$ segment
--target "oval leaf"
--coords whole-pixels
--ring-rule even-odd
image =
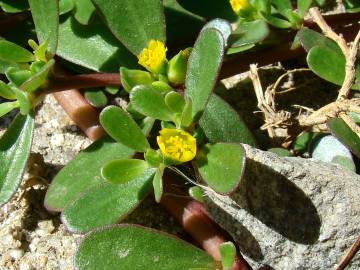
[[[146,269],[169,270],[170,265],[172,270],[197,269],[209,270],[214,269],[212,259],[201,250],[185,242],[170,235],[143,227],[131,225],[119,225],[90,233],[82,242],[80,245],[75,258],[75,266],[80,270],[96,270],[100,269],[113,270],[125,269],[140,270]]]
[[[59,0],[29,0],[30,8],[31,12],[34,22],[38,39],[40,44],[47,40],[48,42],[48,46],[47,50],[53,55],[55,55],[57,47],[58,41],[59,12]]]
[[[345,77],[345,59],[342,53],[325,47],[313,47],[309,52],[307,56],[307,62],[310,69],[316,74],[320,77],[328,81],[338,85],[342,85]],[[356,65],[356,78],[360,78],[360,65]],[[354,84],[352,89],[360,90],[360,84]]]
[[[32,115],[27,115],[25,116],[18,114],[10,126],[0,140],[0,205],[4,204],[12,197],[21,181],[22,177],[30,151],[31,147],[34,125],[34,119]]]
[[[231,106],[222,99],[216,95],[212,95],[208,103],[204,113],[199,122],[199,124],[205,134],[207,138],[210,143],[223,142],[235,142],[248,144],[255,147],[256,146],[256,142],[254,137],[244,122],[236,111],[231,108]]]
[[[60,211],[83,193],[97,185],[105,182],[101,175],[101,168],[108,162],[114,159],[122,159],[131,157],[134,153],[133,150],[125,146],[114,141],[108,137],[105,137],[100,139],[81,152],[72,160],[56,175],[47,191],[44,204],[46,208],[55,211]]]
[[[142,152],[146,152],[147,149],[150,148],[149,144],[146,138],[143,134],[140,128],[136,123],[130,116],[129,114],[124,111],[120,108],[115,106],[108,106],[101,112],[100,117],[100,122],[106,131],[112,138],[121,143],[137,151]]]
[[[328,120],[327,124],[332,133],[344,144],[359,158],[360,158],[360,139],[358,135],[354,132],[352,130],[342,119],[338,118],[333,118],[329,120]]]
[[[114,184],[124,184],[128,182],[133,180],[143,174],[144,172],[149,166],[147,162],[143,160],[135,159],[123,159],[121,160],[115,160],[111,161],[104,165],[101,172],[102,176],[107,180]]]
[[[89,23],[91,18],[95,11],[95,8],[91,1],[92,0],[74,0],[76,1],[75,4],[76,7],[74,15],[75,19],[80,23],[84,25],[90,24]]]
[[[0,40],[0,59],[4,61],[11,62],[17,62],[21,63],[30,62],[34,60],[34,57],[32,53],[16,44],[5,40]]]
[[[223,143],[217,143],[215,144],[208,144],[202,147],[198,154],[197,153],[196,165],[199,172],[204,181],[213,189],[217,192],[222,193],[229,193],[236,189],[240,182],[242,177],[245,166],[245,151],[241,144]]]
[[[161,167],[157,168],[156,172],[153,178],[153,186],[155,198],[156,203],[160,203],[163,192],[163,181],[162,179],[164,171],[164,167],[163,166],[159,166]]]
[[[114,2],[106,0],[93,0],[93,2],[112,32],[133,54],[137,55],[141,52],[143,48],[147,47],[148,43],[151,39],[162,41],[164,44],[166,39],[165,28],[165,22],[162,3],[162,0],[127,0],[117,1],[115,5]]]
[[[59,40],[57,54],[68,61],[95,71],[117,72],[120,66],[133,67],[133,68],[137,66],[137,60],[120,42],[116,40],[112,34],[100,20],[94,20],[91,24],[91,26],[84,26],[70,16],[61,21],[59,28]]]
[[[154,173],[154,169],[150,169],[142,175],[136,178],[135,180],[122,185],[116,185],[109,183],[105,183],[94,187],[65,208],[61,217],[63,222],[70,231],[80,233],[84,233],[92,229],[106,225],[114,224],[123,218],[137,206],[148,192],[151,190],[151,180]]]
[[[198,119],[201,115],[209,99],[215,84],[221,65],[224,54],[225,41],[220,32],[212,28],[209,28],[202,31],[199,36],[190,55],[188,62],[185,86],[185,94],[192,99],[192,116],[194,120]]]
[[[48,62],[42,67],[33,75],[20,86],[20,88],[26,91],[31,92],[35,91],[40,87],[44,85],[48,78],[49,73],[51,72],[53,67],[55,63],[55,61],[56,60],[52,59]]]
[[[0,103],[0,117],[1,117],[8,113],[14,109],[18,107],[19,107],[19,105],[17,101],[13,101],[15,102],[6,102]]]
[[[108,99],[103,90],[99,89],[88,89],[84,91],[84,96],[89,103],[93,106],[97,108],[102,108],[106,106],[108,102]]]
[[[150,86],[142,85],[133,88],[130,94],[131,103],[134,109],[144,115],[149,116],[153,118],[165,121],[171,121],[173,113],[166,104],[163,95],[157,90]]]
[[[231,242],[225,242],[220,245],[219,249],[221,257],[222,264],[223,266],[223,270],[229,270],[233,264],[235,260],[236,253],[236,249],[235,245]]]

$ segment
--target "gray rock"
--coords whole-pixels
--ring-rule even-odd
[[[360,234],[359,222],[360,210],[360,176],[350,171],[345,170],[338,166],[309,159],[295,158],[282,158],[272,153],[266,152],[244,145],[247,155],[247,162],[245,176],[238,190],[229,196],[220,195],[210,191],[207,202],[210,213],[217,222],[232,235],[241,252],[254,269],[266,265],[273,269],[334,269],[344,255]],[[347,269],[360,269],[360,259],[356,256]]]

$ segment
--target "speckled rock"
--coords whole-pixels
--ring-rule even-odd
[[[249,147],[245,145],[247,156],[247,162],[245,176],[238,190],[229,197],[220,195],[210,192],[208,203],[209,210],[214,219],[233,236],[242,253],[254,269],[266,265],[273,269],[333,269],[360,234],[359,218],[360,214],[360,176],[335,165],[301,158],[281,158],[274,154]],[[347,269],[360,269],[360,259],[357,255]]]

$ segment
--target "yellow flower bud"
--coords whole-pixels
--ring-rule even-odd
[[[193,136],[186,132],[182,130],[176,129],[165,128],[160,131],[160,136],[157,136],[157,142],[159,146],[161,152],[165,157],[169,158],[174,161],[183,163],[191,160],[195,157],[196,153],[196,140]]]
[[[151,72],[158,74],[165,73],[166,71],[166,62],[167,64],[166,55],[166,50],[164,43],[160,41],[154,40],[150,40],[149,44],[148,44],[147,48],[144,48],[138,56],[138,63],[144,67]]]
[[[248,1],[249,0],[230,0],[230,3],[235,13],[239,14],[240,11],[244,9],[247,9],[250,5]]]

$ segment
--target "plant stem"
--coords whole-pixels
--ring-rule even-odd
[[[105,133],[103,129],[99,123],[99,115],[97,111],[88,103],[78,90],[72,89],[53,94],[56,100],[69,116],[80,128],[86,135],[90,140],[94,141],[102,137]]]
[[[65,75],[60,76],[56,75],[50,78],[49,86],[48,84],[47,88],[47,92],[50,93],[58,92],[70,89],[74,89],[93,88],[99,87],[110,86],[121,87],[120,77],[119,73],[95,73],[93,74],[84,74],[71,76]]]
[[[218,224],[215,223],[209,216],[203,204],[191,199],[173,186],[178,186],[177,177],[175,174],[164,174],[164,184],[166,192],[164,192],[161,203],[168,211],[183,227],[194,239],[198,245],[202,247],[205,251],[217,261],[220,261],[219,245],[226,242],[229,237],[225,236]],[[251,268],[248,264],[239,253],[231,269],[232,270],[250,270]]]

